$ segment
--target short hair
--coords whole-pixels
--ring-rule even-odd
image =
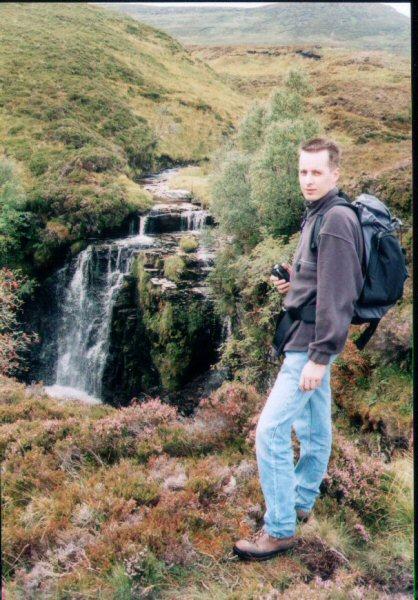
[[[302,143],[300,147],[300,151],[311,152],[318,152],[324,150],[328,150],[329,162],[329,167],[332,169],[339,167],[341,155],[341,152],[340,148],[335,141],[329,139],[323,138],[314,138]]]

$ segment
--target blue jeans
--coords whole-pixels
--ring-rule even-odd
[[[281,368],[258,421],[256,432],[256,454],[260,481],[266,505],[266,511],[264,515],[264,529],[271,535],[277,537],[285,537],[294,535],[296,530],[296,509],[311,510],[319,493],[319,487],[326,471],[331,451],[332,436],[331,409],[330,366],[338,355],[334,354],[328,364],[320,386],[313,390],[304,392],[298,387],[302,369],[309,360],[307,352],[287,351]],[[300,458],[295,467],[291,436],[292,424],[300,443]]]

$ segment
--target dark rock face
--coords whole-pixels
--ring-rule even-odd
[[[160,250],[147,250],[137,256],[133,275],[127,276],[113,309],[110,345],[103,377],[103,400],[117,406],[128,404],[133,397],[137,397],[143,393],[174,393],[190,381],[206,371],[218,359],[218,348],[222,333],[222,326],[214,311],[212,301],[205,294],[204,286],[196,287],[196,271],[191,273],[191,277],[177,285],[162,276],[163,259]]]
[[[59,313],[59,304],[63,289],[61,285],[63,272],[58,272],[41,283],[24,307],[23,318],[25,329],[29,332],[35,332],[38,336],[38,342],[30,347],[27,359],[27,370],[22,373],[20,379],[27,384],[40,380],[46,384],[52,384],[54,377],[54,367],[57,357],[57,340],[54,334]]]
[[[158,385],[159,379],[158,373],[151,361],[151,342],[145,328],[139,308],[137,304],[136,279],[131,276],[127,276],[113,309],[109,349],[102,382],[103,386],[102,400],[117,406],[127,404],[133,397],[137,397],[141,392],[149,390]]]
[[[155,234],[168,233],[178,231],[185,231],[191,229],[189,221],[191,217],[190,213],[180,211],[176,212],[172,211],[168,212],[158,211],[151,211],[147,217],[144,234]],[[201,214],[201,224],[206,225],[213,225],[213,217],[208,214]]]
[[[310,58],[315,60],[319,60],[322,58],[321,55],[309,50],[298,50],[295,52],[305,58]]]
[[[405,307],[397,307],[389,311],[382,319],[376,331],[371,339],[368,343],[365,350],[372,358],[376,364],[397,364],[403,369],[410,371],[412,364],[412,312],[410,306],[406,305]]]

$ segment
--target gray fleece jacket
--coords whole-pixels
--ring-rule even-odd
[[[348,331],[354,311],[354,303],[360,295],[363,285],[363,278],[361,264],[364,247],[361,227],[353,210],[341,206],[331,207],[340,200],[337,196],[339,189],[335,187],[319,200],[305,202],[307,213],[300,239],[292,265],[290,276],[290,289],[285,298],[284,308],[296,308],[306,304],[316,304],[316,323],[310,324],[300,321],[295,321],[290,328],[283,351],[307,351],[309,359],[318,364],[328,364],[332,354],[338,354],[342,351],[348,336]],[[312,229],[316,216],[325,211],[316,253],[309,248]]]

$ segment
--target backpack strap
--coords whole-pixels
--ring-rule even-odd
[[[320,230],[324,216],[327,211],[323,213],[319,213],[315,221],[312,231],[310,243],[310,249],[314,251],[317,249],[318,241]],[[358,217],[358,212],[356,207],[351,204],[346,198],[349,198],[344,194],[345,197],[341,197],[341,191],[338,196],[343,201],[334,203],[328,210],[329,210],[335,206],[347,206],[351,208],[356,214]]]
[[[369,324],[367,328],[362,332],[358,339],[354,342],[356,346],[359,350],[362,350],[368,342],[375,332],[381,319],[379,318],[368,319]]]
[[[310,241],[310,247],[311,251],[316,251],[318,246],[318,240],[324,216],[327,211],[325,213],[321,213],[317,216],[313,226]],[[355,212],[360,224],[361,230],[363,236],[363,232],[360,218],[359,209],[350,202],[349,203],[348,196],[344,193],[340,191],[338,196],[343,200],[340,202],[335,203],[327,210],[329,210],[335,206],[346,206]],[[363,237],[363,245],[364,243],[362,262],[362,268],[363,276],[365,276],[367,268],[366,261],[366,250],[364,242],[364,235]]]

